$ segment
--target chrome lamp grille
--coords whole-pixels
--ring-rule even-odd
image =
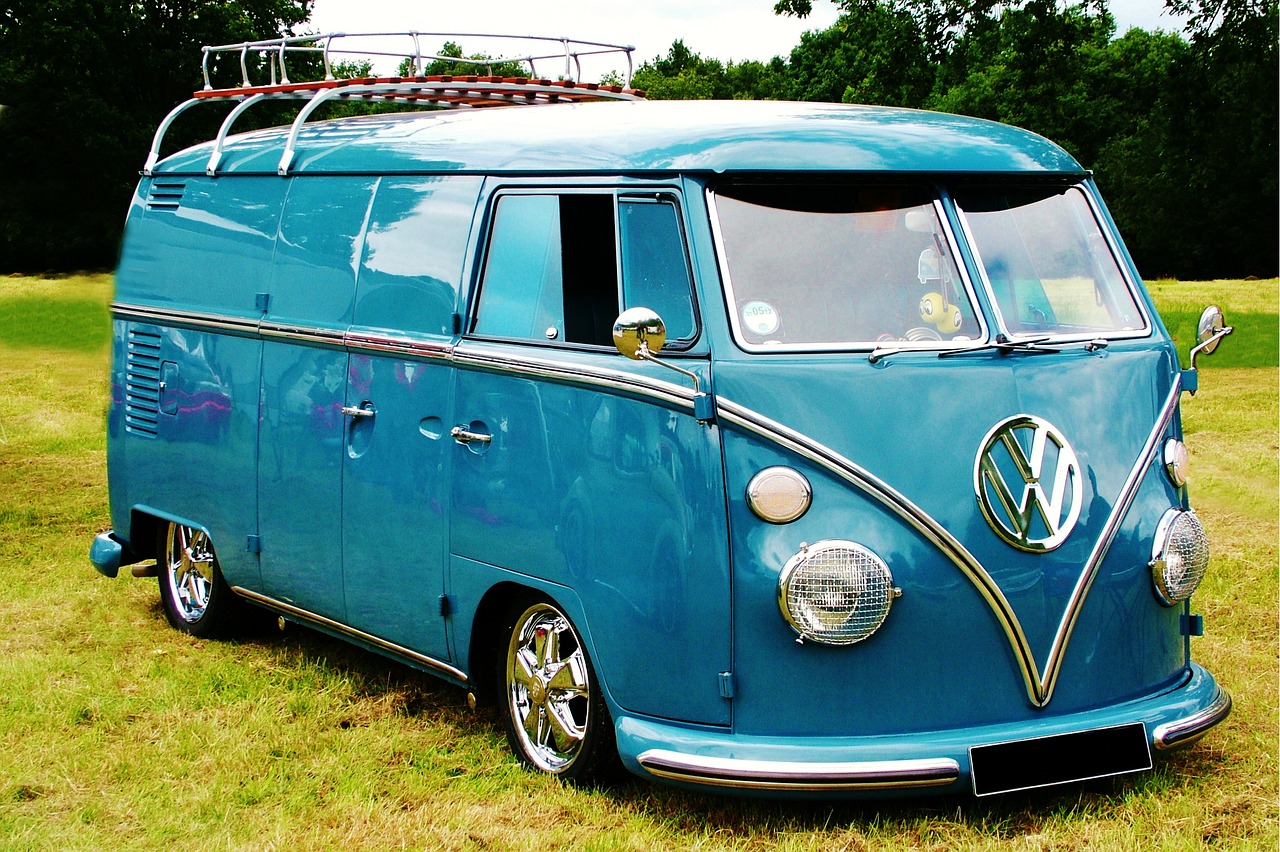
[[[868,549],[854,542],[830,540],[804,547],[787,562],[779,579],[779,604],[785,618],[800,635],[801,639],[831,645],[850,645],[868,638],[883,624],[893,600],[900,592],[894,588],[891,574],[886,564]]]
[[[1172,605],[1187,600],[1197,589],[1208,567],[1210,552],[1207,536],[1194,512],[1170,509],[1161,520],[1156,531],[1151,564],[1157,594],[1164,605]]]

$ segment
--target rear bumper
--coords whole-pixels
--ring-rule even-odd
[[[117,577],[121,565],[128,565],[139,561],[138,557],[132,552],[127,543],[117,538],[112,530],[102,533],[95,537],[90,549],[89,556],[90,561],[97,570],[105,576],[112,578]]]
[[[1232,699],[1204,669],[1192,664],[1186,677],[1175,689],[1140,700],[1065,716],[1047,716],[1027,722],[897,736],[837,738],[736,736],[729,732],[686,728],[663,722],[622,717],[617,726],[619,750],[631,771],[681,785],[749,793],[756,791],[784,792],[821,797],[884,795],[896,791],[934,793],[980,793],[972,775],[971,749],[981,746],[1034,741],[1057,737],[1071,743],[1073,735],[1141,724],[1146,740],[1146,759],[1122,770],[1100,768],[1109,762],[1100,754],[1096,772],[1087,756],[1048,783],[1037,781],[1012,790],[1080,781],[1150,768],[1150,757],[1193,742],[1229,715]]]

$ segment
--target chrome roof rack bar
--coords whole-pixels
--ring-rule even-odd
[[[559,37],[523,36],[482,33],[435,33],[410,31],[402,32],[291,36],[202,47],[202,89],[171,111],[158,126],[142,174],[151,175],[160,157],[161,143],[176,118],[198,103],[240,101],[220,125],[205,173],[215,176],[231,126],[250,106],[267,99],[309,100],[292,123],[278,172],[288,174],[302,125],[319,106],[335,99],[357,98],[437,108],[480,107],[602,100],[638,100],[645,94],[629,88],[633,70],[633,47]],[[518,44],[525,52],[492,57],[472,58],[423,52],[422,39],[503,41]],[[625,57],[625,85],[581,84],[583,57]],[[334,72],[343,60],[354,60],[361,69],[372,69],[373,62],[390,59],[410,64],[414,77],[369,76],[339,79]],[[240,83],[232,88],[214,88],[211,75],[210,57],[231,56],[239,65]],[[485,75],[423,75],[429,63],[439,61],[486,71]],[[558,80],[542,79],[536,72],[536,62],[563,59],[563,76]],[[317,79],[303,79],[306,65],[296,62],[308,55],[318,56],[324,74]],[[528,77],[493,76],[493,66],[513,64],[529,68]],[[250,54],[258,56],[263,67],[251,68]],[[295,59],[295,75],[290,77],[288,61]],[[267,78],[255,84],[254,72]]]

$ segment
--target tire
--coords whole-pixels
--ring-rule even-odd
[[[202,638],[227,635],[240,625],[243,605],[224,580],[210,540],[206,532],[181,524],[169,523],[162,526],[157,550],[159,566],[158,582],[163,606],[170,625],[177,630]]]
[[[521,762],[533,769],[576,784],[591,784],[611,781],[619,767],[613,726],[588,654],[570,620],[551,602],[544,599],[525,600],[512,608],[508,620],[506,653],[500,658],[501,712],[508,743]]]

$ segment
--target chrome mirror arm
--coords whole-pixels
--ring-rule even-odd
[[[1234,331],[1234,327],[1230,326],[1224,326],[1210,337],[1197,345],[1190,350],[1190,370],[1196,370],[1196,358],[1202,353],[1209,354],[1214,350],[1220,340]]]

